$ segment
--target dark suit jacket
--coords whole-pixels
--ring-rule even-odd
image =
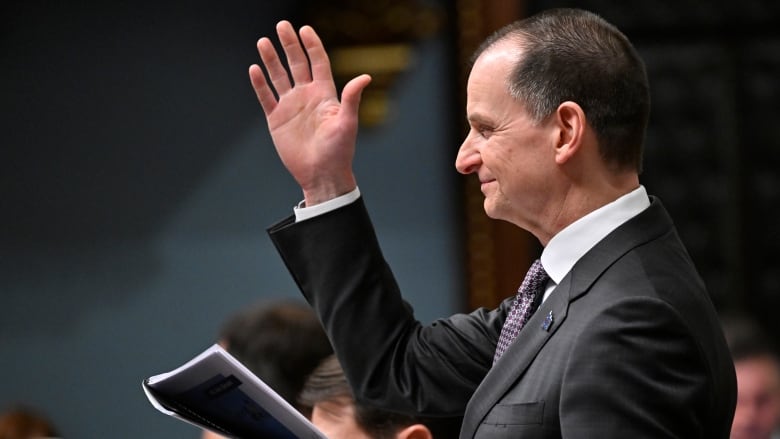
[[[395,280],[380,250],[362,199],[321,216],[295,224],[291,217],[269,229],[270,235],[300,289],[319,314],[359,400],[397,410],[437,416],[464,416],[460,438],[728,438],[736,400],[735,374],[714,307],[663,206],[654,198],[649,208],[615,230],[580,259],[526,325],[498,363],[491,367],[494,350],[512,299],[505,300],[498,308],[457,315],[423,326],[414,319],[411,307],[402,300]]]

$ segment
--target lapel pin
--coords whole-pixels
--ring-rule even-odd
[[[542,329],[546,331],[550,331],[549,330],[554,321],[554,319],[552,311],[551,310],[545,318],[542,325],[541,326]]]

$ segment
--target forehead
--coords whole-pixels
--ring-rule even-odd
[[[742,392],[746,392],[758,390],[776,393],[780,393],[780,366],[774,359],[764,356],[747,359],[743,359],[735,362],[735,367],[738,385]]]
[[[510,73],[517,64],[523,53],[521,40],[516,37],[508,37],[491,45],[475,59],[468,79],[467,90],[468,95],[483,92],[509,94]]]
[[[498,43],[479,55],[475,61],[469,76],[469,85],[476,82],[486,81],[490,83],[497,84],[506,85],[511,68],[517,59],[516,51],[511,50],[505,43]]]
[[[517,61],[523,56],[525,43],[525,39],[520,35],[512,34],[514,35],[507,35],[486,48],[476,58],[472,67],[472,73],[499,68],[504,69],[508,74],[511,67],[517,64]]]
[[[518,49],[500,41],[480,55],[475,61],[470,74],[467,86],[467,96],[466,107],[467,119],[479,122],[498,123],[495,119],[508,120],[510,116],[519,114],[517,107],[521,104],[510,94],[509,87],[510,75],[517,62],[519,55]]]

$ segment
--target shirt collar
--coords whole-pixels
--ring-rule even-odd
[[[645,188],[641,184],[638,188],[599,208],[574,222],[555,235],[544,249],[541,257],[542,265],[552,281],[558,284],[580,258],[606,236],[621,225],[650,206],[650,202]]]

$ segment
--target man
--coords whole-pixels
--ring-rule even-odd
[[[736,409],[731,432],[731,439],[780,439],[780,359],[764,333],[751,321],[745,318],[725,318],[724,322],[726,333],[736,370],[738,393]]]
[[[390,412],[355,401],[351,388],[336,357],[330,356],[325,359],[312,373],[306,382],[299,399],[302,405],[309,408],[312,423],[329,438],[372,439],[414,439],[449,438],[456,437],[459,425],[451,419],[424,419],[413,416]]]
[[[280,158],[302,189],[305,198],[294,215],[269,229],[270,235],[297,284],[320,317],[357,397],[377,406],[422,415],[464,415],[460,438],[728,438],[735,402],[735,374],[713,305],[664,207],[639,184],[642,145],[649,109],[649,91],[643,63],[624,35],[594,14],[578,10],[551,10],[510,25],[489,38],[477,52],[468,83],[466,113],[471,129],[455,160],[458,171],[480,178],[486,214],[531,231],[545,247],[540,262],[534,263],[519,292],[492,311],[481,309],[422,326],[399,294],[398,287],[383,258],[352,171],[360,93],[371,80],[364,74],[346,84],[339,102],[323,45],[310,27],[300,28],[299,37],[287,21],[276,28],[287,58],[290,76],[267,37],[257,43],[269,80],[257,64],[248,70]]]
[[[218,340],[220,345],[272,388],[289,403],[297,408],[306,416],[310,415],[305,408],[298,405],[297,398],[303,387],[306,379],[322,360],[333,353],[332,347],[316,315],[305,302],[291,300],[274,300],[260,302],[233,315],[225,321],[220,330]],[[213,432],[204,430],[200,439],[216,439],[224,437]]]

